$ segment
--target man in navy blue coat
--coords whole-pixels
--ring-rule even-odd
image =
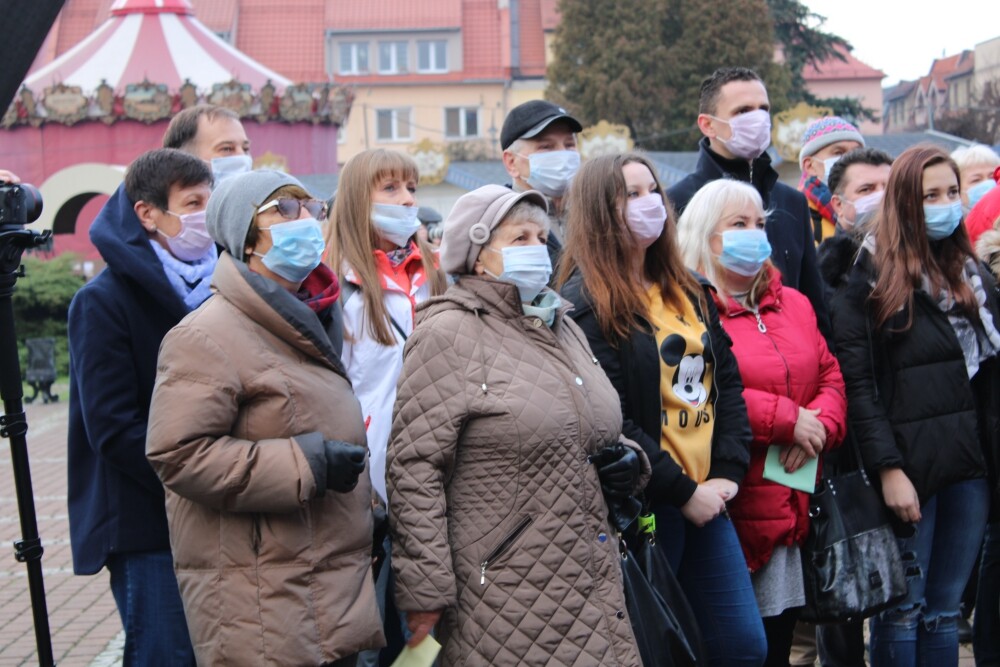
[[[209,159],[246,154],[247,137],[235,114],[225,109],[204,106],[186,110],[172,121],[167,137],[178,137],[185,150],[161,149],[142,155],[130,167],[124,183],[104,206],[91,226],[90,236],[108,267],[75,295],[69,311],[70,398],[68,498],[74,573],[92,575],[106,566],[126,634],[125,665],[194,665],[194,660],[170,554],[163,487],[145,457],[146,428],[160,342],[167,332],[210,295],[209,284],[216,257],[215,247],[204,228],[204,213],[213,180]]]
[[[722,178],[730,178],[750,183],[761,195],[765,210],[769,211],[765,232],[772,247],[771,259],[782,275],[784,284],[800,291],[810,300],[816,312],[820,329],[829,342],[831,329],[824,299],[824,288],[817,266],[815,245],[808,204],[801,192],[779,181],[766,150],[771,141],[770,106],[765,85],[756,73],[747,68],[732,67],[718,69],[702,83],[697,123],[703,137],[699,144],[699,157],[695,171],[667,190],[667,196],[680,214],[694,194],[706,183]]]

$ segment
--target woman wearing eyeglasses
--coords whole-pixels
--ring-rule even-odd
[[[358,652],[384,644],[371,574],[372,503],[366,458],[364,418],[335,344],[341,330],[331,311],[341,291],[335,274],[320,262],[325,247],[320,225],[326,206],[311,197],[294,178],[275,171],[257,171],[233,177],[219,185],[209,203],[206,226],[223,249],[213,280],[214,296],[169,332],[161,346],[147,438],[147,457],[164,484],[174,565],[198,664],[355,665]]]

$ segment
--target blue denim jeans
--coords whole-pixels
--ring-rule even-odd
[[[973,644],[976,667],[1000,667],[1000,522],[993,522],[987,528],[983,548],[975,610],[973,630]]]
[[[714,667],[761,667],[767,655],[767,644],[763,625],[745,561],[734,527],[726,516],[720,516],[700,528],[688,522],[677,508],[663,505],[652,508],[656,515],[658,543],[664,551],[693,609],[701,631],[710,664]]]
[[[921,508],[922,519],[917,523],[913,537],[898,540],[901,556],[907,571],[908,595],[898,606],[871,618],[871,667],[955,667],[958,663],[958,636],[957,627],[961,598],[983,539],[989,507],[989,487],[985,478],[953,484],[941,490]]]
[[[111,588],[125,630],[124,667],[182,667],[196,664],[169,550],[115,554],[108,559],[107,566],[111,575]]]

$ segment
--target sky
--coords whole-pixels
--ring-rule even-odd
[[[801,0],[810,10],[827,18],[822,28],[846,39],[854,47],[853,54],[859,59],[888,75],[882,82],[883,86],[893,85],[901,80],[912,80],[927,74],[933,59],[974,48],[975,44],[1000,36],[1000,6],[993,0],[945,0],[936,2],[891,0]]]

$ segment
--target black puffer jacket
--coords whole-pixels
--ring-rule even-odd
[[[559,292],[576,307],[569,314],[585,333],[589,344],[621,398],[623,420],[622,433],[642,446],[652,466],[652,476],[645,490],[646,497],[653,503],[664,501],[680,507],[690,499],[697,485],[660,445],[662,404],[660,388],[660,359],[656,340],[648,323],[641,321],[642,328],[632,332],[628,340],[618,340],[615,348],[603,335],[581,276],[577,271]],[[707,326],[714,365],[712,393],[715,409],[715,420],[709,478],[725,478],[741,484],[749,463],[749,448],[752,437],[743,396],[743,385],[736,360],[731,351],[732,342],[721,326],[709,283],[700,277],[708,313],[702,312],[697,299],[689,296],[700,318]]]
[[[913,483],[923,503],[946,485],[987,475],[984,451],[996,448],[1000,423],[1000,366],[995,358],[984,362],[970,383],[962,350],[948,318],[923,290],[915,294],[912,327],[899,333],[909,314],[902,309],[877,332],[869,299],[874,270],[868,250],[863,248],[846,281],[833,297],[831,311],[838,356],[847,387],[849,406],[849,428],[860,444],[865,466],[872,470],[901,467]],[[983,270],[983,279],[994,320],[999,322],[992,278]]]

